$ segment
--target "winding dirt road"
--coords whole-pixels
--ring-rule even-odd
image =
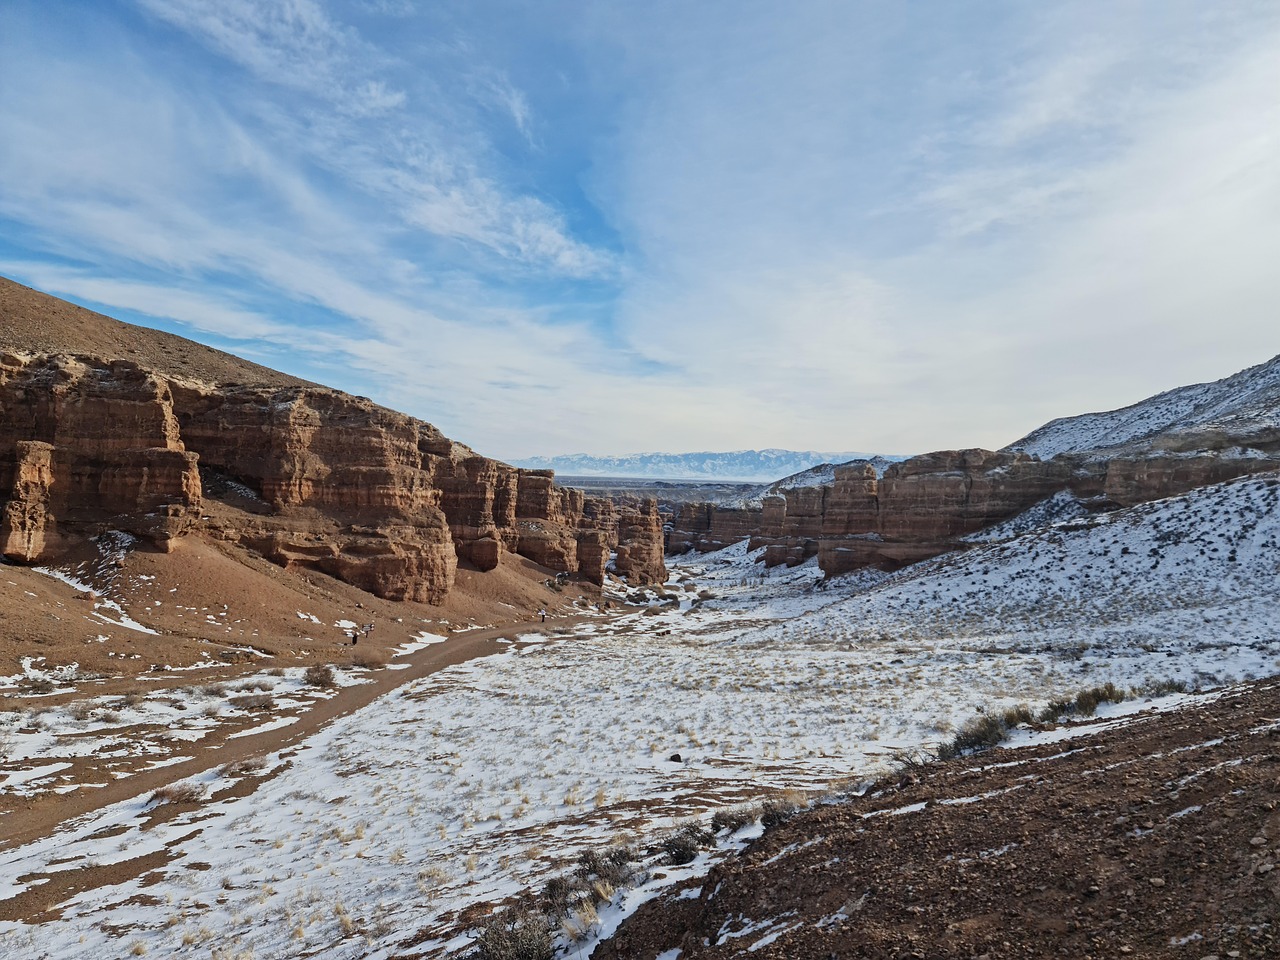
[[[537,624],[521,623],[455,635],[443,643],[431,645],[397,660],[397,665],[407,663],[407,668],[375,670],[370,682],[341,688],[335,696],[319,701],[299,714],[297,723],[232,739],[218,738],[183,745],[183,751],[196,754],[183,762],[139,772],[96,789],[81,789],[62,794],[47,794],[13,810],[3,821],[4,835],[0,839],[0,853],[48,836],[69,821],[216,767],[282,750],[303,741],[334,721],[366,706],[395,689],[451,666],[508,649],[497,641],[531,633],[559,633],[588,619],[599,623],[599,617],[568,616]]]

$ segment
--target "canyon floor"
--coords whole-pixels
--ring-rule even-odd
[[[460,593],[459,611],[372,602],[325,579],[265,571],[250,584],[191,576],[225,561],[217,547],[192,542],[189,556],[148,554],[117,537],[58,571],[0,568],[5,608],[45,640],[0,651],[13,671],[0,681],[0,941],[11,956],[441,957],[466,954],[493,905],[539,901],[536,892],[581,864],[583,853],[635,848],[629,882],[600,888],[561,919],[556,935],[566,953],[670,959],[722,941],[766,956],[810,955],[786,950],[790,907],[747,909],[745,886],[715,931],[703,933],[717,907],[706,873],[727,877],[797,844],[819,849],[824,820],[805,836],[761,831],[757,800],[817,807],[777,829],[802,831],[806,816],[857,824],[863,812],[900,810],[904,827],[929,822],[920,850],[875,868],[915,879],[878,881],[914,917],[947,902],[963,903],[947,870],[924,868],[947,853],[932,814],[912,820],[917,803],[949,811],[949,830],[989,790],[1014,789],[1043,799],[1029,808],[1027,817],[965,833],[978,852],[1028,841],[1045,829],[1030,810],[1061,811],[1063,845],[1124,816],[1156,829],[1184,807],[1093,817],[1070,783],[1097,783],[1115,808],[1136,804],[1171,775],[1135,762],[1164,752],[1188,763],[1183,773],[1240,767],[1241,827],[1251,877],[1276,839],[1272,822],[1251,817],[1273,785],[1275,689],[1256,682],[1280,672],[1280,479],[1269,474],[1103,515],[996,530],[972,548],[891,574],[866,572],[825,581],[813,564],[765,570],[744,547],[669,559],[672,577],[663,590],[629,591],[613,583],[604,596],[552,592],[540,570],[520,566],[523,602]],[[882,786],[905,758],[947,742],[976,714],[1053,701],[1110,682],[1130,695],[1102,709],[1114,738],[1139,729],[1132,776],[1089,780],[1104,768],[1059,763],[1047,781],[967,784],[951,764],[886,800]],[[1164,929],[1148,901],[1117,899],[1108,921],[1147,918],[1146,940],[1071,940],[1077,956],[1150,949]],[[912,941],[876,939],[868,956],[937,955],[925,917]],[[1119,727],[1119,718],[1152,710],[1200,710],[1209,720]],[[952,955],[1039,956],[973,932]],[[803,887],[796,878],[848,853],[842,845],[761,888]],[[984,901],[964,915],[998,929],[1008,901]],[[676,864],[670,838],[691,822],[699,847]],[[1091,869],[1096,895],[1111,897],[1117,873],[1101,860]],[[1213,754],[1216,722],[1226,743],[1256,738],[1240,757]],[[1170,692],[1253,682],[1252,693],[1205,696]],[[1217,938],[1235,950],[1266,946],[1265,931]],[[307,682],[306,667],[333,661],[334,687]],[[375,621],[373,636],[352,648],[343,639],[348,626]],[[1194,861],[1213,879],[1218,862],[1247,863],[1211,850]],[[1248,730],[1212,718],[1238,698]],[[1177,887],[1197,904],[1217,897],[1210,882]],[[1068,736],[1073,726],[1014,732],[1015,740]],[[978,856],[965,870],[1000,870],[1018,860]],[[1208,933],[1173,956],[1209,955]],[[708,817],[746,811],[713,837]],[[1034,747],[1040,757],[1073,752],[1064,745]],[[553,614],[544,626],[530,615],[543,602]],[[862,893],[851,885],[832,916]]]

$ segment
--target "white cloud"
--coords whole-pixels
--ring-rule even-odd
[[[147,9],[221,58],[175,77],[135,39],[107,36],[95,51],[0,39],[0,215],[30,231],[37,248],[77,267],[22,267],[36,284],[228,336],[286,345],[336,383],[419,415],[490,455],[778,446],[911,452],[935,447],[1004,444],[1051,417],[1120,404],[1190,380],[1221,376],[1274,354],[1280,136],[1277,13],[1264,4],[1205,14],[1195,5],[1124,8],[1099,3],[1023,9],[978,25],[949,5],[800,4],[783,12],[769,5],[599,6],[520,21],[455,10],[422,25],[421,12],[362,37],[318,0],[140,0]],[[363,4],[365,13],[410,14],[398,4]]]
[[[349,177],[351,186],[371,191],[389,210],[403,209],[406,223],[445,237],[473,241],[504,258],[579,277],[610,270],[610,257],[570,238],[562,216],[542,199],[511,191],[500,180],[479,171],[493,159],[483,136],[438,95],[415,102],[385,75],[397,70],[430,75],[431,65],[405,64],[362,39],[353,28],[337,23],[316,0],[226,0],[137,0],[143,7],[264,80],[317,97],[332,105],[332,111],[266,109],[271,120],[308,162]],[[526,139],[531,139],[531,113],[526,97],[498,70],[477,66],[477,83],[487,102],[497,103]],[[410,105],[418,109],[416,114],[402,115]]]
[[[1280,351],[1272,314],[1280,287],[1265,253],[1280,248],[1276,211],[1279,60],[1275,12],[1257,8],[1252,20],[1208,25],[1193,11],[1150,35],[1136,14],[1129,30],[1098,44],[1086,23],[1058,37],[1047,26],[1032,52],[1018,52],[1017,69],[964,77],[954,101],[924,59],[878,80],[914,84],[898,144],[875,143],[865,134],[895,135],[875,112],[899,106],[894,94],[860,86],[857,67],[831,63],[837,52],[855,62],[866,53],[830,9],[806,22],[813,35],[777,45],[764,38],[769,23],[685,32],[675,45],[653,44],[641,29],[628,50],[634,82],[650,91],[622,122],[622,140],[609,154],[617,179],[601,188],[645,253],[643,280],[626,289],[618,310],[633,349],[679,364],[688,378],[738,398],[719,438],[685,429],[683,447],[781,445],[896,450],[1006,443],[1049,418],[1134,400],[1180,383],[1223,376]],[[748,399],[760,395],[776,400],[776,413],[747,417]],[[812,8],[802,8],[780,33],[796,33]],[[732,66],[746,49],[755,57],[744,76]],[[725,50],[735,29],[751,42],[741,50]],[[930,90],[954,110],[933,109]],[[884,171],[897,158],[900,178]]]
[[[177,27],[204,39],[212,48],[266,80],[335,99],[343,97],[342,66],[351,62],[360,54],[369,55],[372,51],[359,45],[354,35],[334,22],[315,0],[136,0],[143,8]]]

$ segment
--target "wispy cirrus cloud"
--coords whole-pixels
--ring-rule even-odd
[[[496,175],[482,170],[495,159],[473,120],[443,102],[439,85],[429,82],[413,113],[405,115],[411,95],[391,79],[392,74],[419,69],[365,41],[353,28],[339,25],[316,0],[229,0],[137,0],[143,8],[264,80],[318,98],[332,109],[318,114],[304,103],[295,118],[273,117],[314,164],[350,178],[352,185],[373,191],[393,210],[399,210],[405,224],[434,234],[480,245],[502,259],[562,271],[572,276],[594,275],[611,268],[611,257],[570,237],[562,215],[541,198],[509,191]],[[499,105],[526,139],[531,136],[532,115],[527,99],[500,71],[479,64],[470,83],[484,102]]]
[[[261,0],[136,0],[143,9],[202,40],[216,52],[270,82],[297,89],[341,103],[350,95],[345,73],[349,71],[358,77],[369,70],[368,58],[376,58],[376,49],[361,43],[355,33],[338,25],[315,0],[283,0],[274,3]]]
[[[237,343],[435,422],[495,455],[777,446],[893,450],[1007,442],[1050,417],[1127,402],[1179,383],[1223,375],[1278,351],[1271,312],[1280,289],[1267,253],[1277,248],[1280,16],[1272,4],[1072,3],[991,7],[982,19],[952,4],[658,4],[420,5],[396,2],[133,0],[141,18],[106,5],[78,10],[15,0],[0,15],[0,224],[0,258],[64,293]]]

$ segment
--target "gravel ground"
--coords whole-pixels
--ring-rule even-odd
[[[1152,713],[1069,739],[918,768],[855,798],[800,813],[712,871],[700,887],[675,892],[642,908],[594,955],[599,960],[630,958],[815,958],[1068,957],[1220,958],[1280,956],[1280,728],[1280,684],[1273,677],[1196,699],[1172,713]]]

